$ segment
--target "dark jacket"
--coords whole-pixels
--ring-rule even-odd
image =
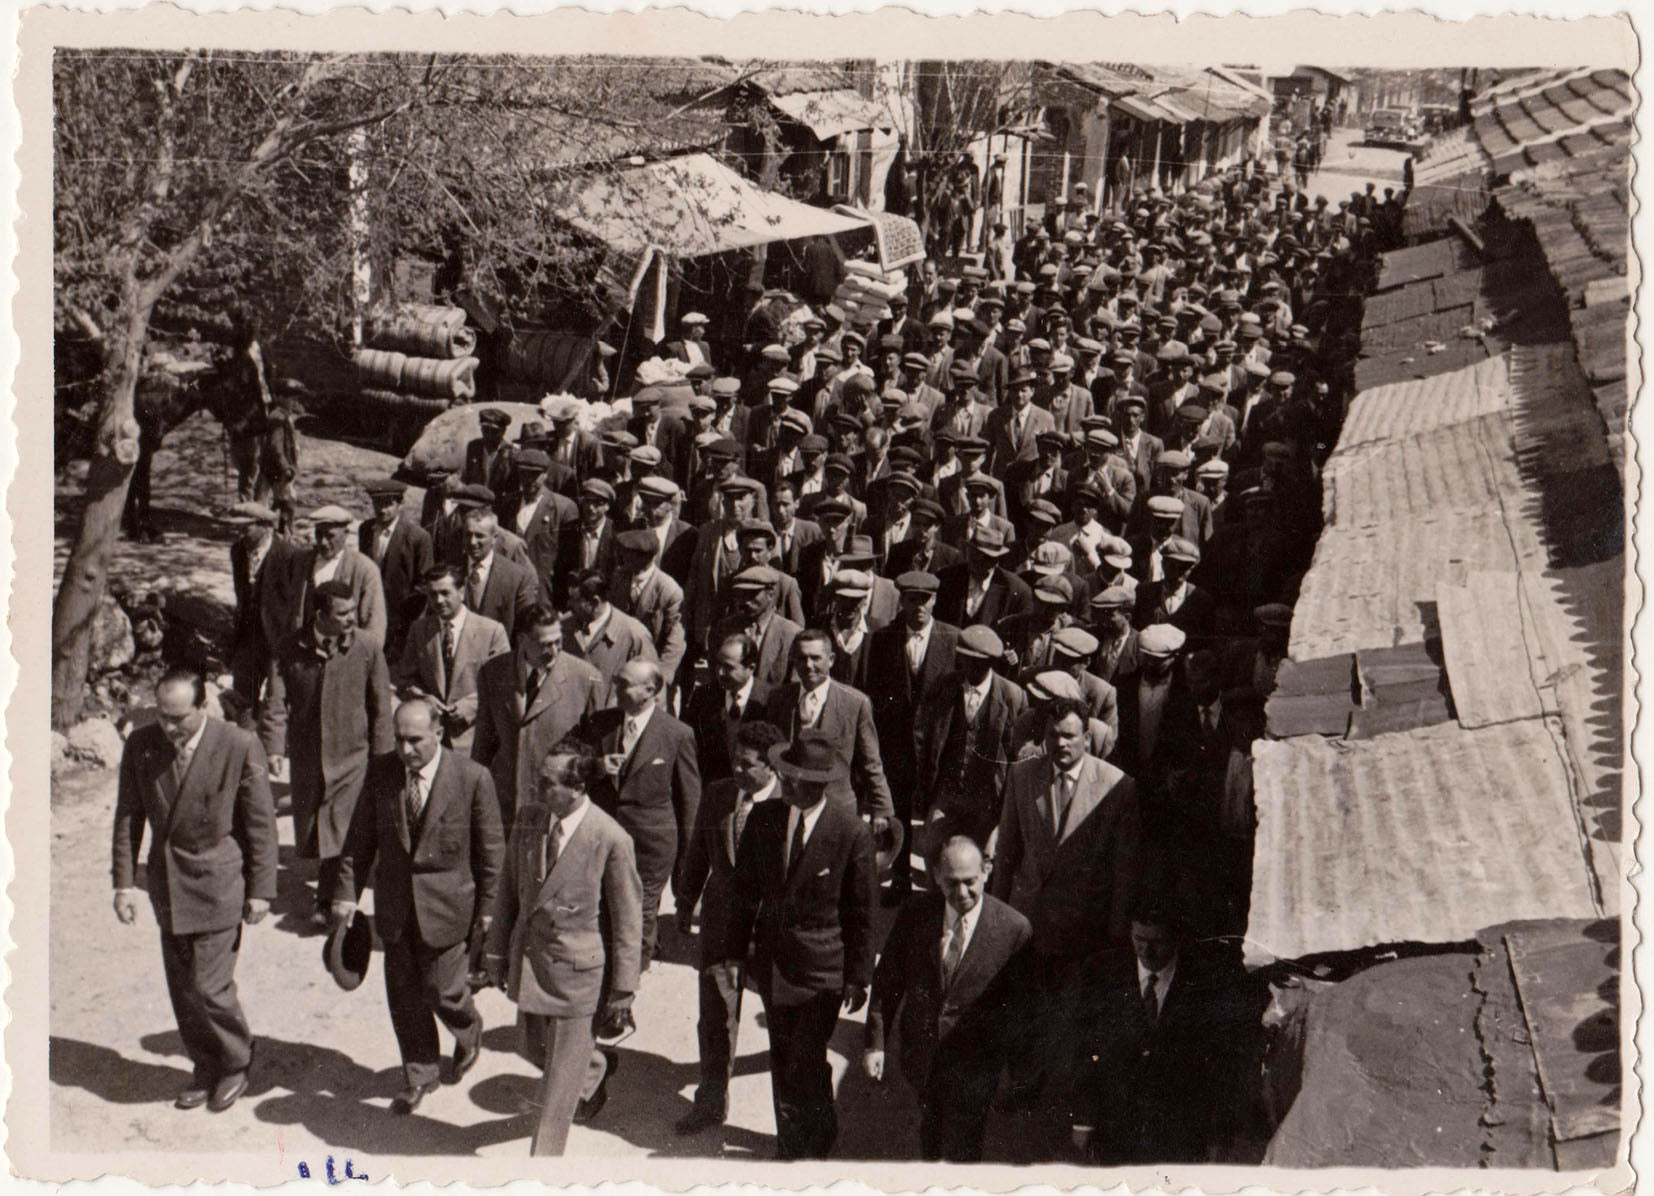
[[[147,864],[148,888],[158,925],[173,934],[182,935],[229,929],[241,922],[244,902],[251,897],[272,900],[276,897],[277,851],[276,819],[264,755],[254,735],[210,717],[180,785],[171,777],[176,751],[156,723],[133,730],[122,752],[113,832],[112,877],[115,889],[135,887],[137,862],[146,823],[151,829],[151,846]]]
[[[767,1003],[783,1006],[801,1004],[816,994],[870,984],[873,967],[872,916],[877,882],[871,833],[852,810],[828,799],[799,859],[789,869],[785,862],[790,807],[781,801],[763,803],[749,818],[739,847],[733,878],[733,900],[724,953],[726,961],[743,962],[751,949],[750,973]]]
[[[382,940],[392,943],[411,931],[430,948],[445,948],[464,941],[483,914],[491,911],[503,863],[504,843],[499,806],[488,770],[460,754],[440,748],[440,760],[417,826],[410,827],[406,799],[406,768],[395,754],[375,758],[346,838],[332,900],[356,902],[371,868],[374,876],[376,930]]]
[[[701,790],[694,735],[686,725],[662,710],[655,709],[617,774],[593,785],[590,794],[632,837],[637,849],[639,872],[647,879],[653,872],[674,868],[693,829]],[[613,707],[599,711],[588,720],[588,729],[602,755],[619,754],[624,718],[621,708]]]
[[[888,1025],[899,1025],[900,1063],[904,1076],[921,1097],[940,1086],[986,1088],[982,1103],[991,1100],[1024,978],[1022,953],[1033,932],[1025,918],[1007,905],[984,893],[975,928],[950,982],[943,984],[940,947],[947,904],[939,893],[922,893],[910,898],[898,913],[875,968],[866,1031],[867,1049],[884,1050]]]
[[[399,516],[392,529],[383,559],[377,562],[386,608],[387,626],[385,652],[387,659],[394,658],[399,652],[407,629],[423,610],[422,576],[434,562],[432,541],[428,533],[410,518]],[[372,520],[365,520],[358,529],[358,550],[371,561],[377,528]]]
[[[997,825],[1005,779],[1011,760],[1013,730],[1028,702],[1021,688],[998,672],[991,672],[988,692],[972,724],[965,723],[964,679],[956,673],[921,706],[916,714],[918,766],[917,783],[920,798],[945,816],[947,833],[965,833],[982,846]]]
[[[339,854],[366,777],[370,758],[392,751],[392,698],[388,669],[378,645],[363,635],[353,635],[349,648],[323,659],[309,630],[292,635],[275,653],[260,717],[260,736],[266,753],[289,757],[295,841],[300,858],[331,858]]]
[[[966,615],[966,596],[970,582],[967,565],[959,563],[938,574],[939,586],[935,612],[937,618],[960,628],[975,624],[995,627],[1001,619],[1030,610],[1033,602],[1031,589],[1021,579],[1001,568],[996,568],[988,591],[974,618]]]
[[[950,624],[933,619],[927,650],[917,673],[910,672],[907,659],[907,628],[899,622],[867,636],[871,643],[866,666],[866,691],[873,703],[875,723],[885,772],[892,789],[910,793],[917,782],[919,733],[917,712],[925,704],[936,699],[954,670],[959,629]],[[922,811],[923,801],[914,802]]]
[[[841,799],[847,809],[876,817],[890,818],[894,809],[884,769],[870,701],[863,693],[835,681],[828,681],[829,691],[814,726],[833,744],[843,780],[828,785],[828,797]],[[789,682],[774,692],[769,703],[768,718],[791,739],[798,734],[800,687],[797,682]]]

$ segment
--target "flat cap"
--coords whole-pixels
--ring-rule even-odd
[[[1161,549],[1162,557],[1168,560],[1191,564],[1199,563],[1200,557],[1199,548],[1192,542],[1181,537],[1173,536],[1164,543]]]
[[[1257,606],[1253,612],[1254,617],[1261,626],[1277,629],[1286,629],[1290,627],[1293,616],[1292,606],[1280,603],[1271,603]]]
[[[637,492],[646,499],[661,500],[671,500],[679,495],[679,488],[671,479],[657,475],[651,475],[639,480],[636,487]]]
[[[793,394],[798,391],[799,385],[797,381],[785,375],[779,375],[768,382],[766,388],[770,393]]]
[[[1083,700],[1083,694],[1076,679],[1068,673],[1055,670],[1048,670],[1039,673],[1033,678],[1028,687],[1030,696],[1042,701],[1065,699],[1077,701]]]
[[[1177,518],[1182,515],[1185,505],[1182,500],[1175,497],[1163,495],[1150,496],[1147,505],[1151,516],[1163,518]]]
[[[580,493],[583,498],[594,498],[612,502],[615,496],[614,489],[610,483],[600,478],[591,478],[582,483]]]
[[[509,425],[511,418],[510,414],[496,408],[483,408],[478,414],[479,423],[486,426],[504,427]]]
[[[354,517],[350,511],[341,506],[334,504],[328,504],[310,511],[309,518],[313,525],[321,526],[347,524],[353,521]]]
[[[1096,637],[1079,626],[1071,626],[1060,629],[1052,638],[1053,646],[1068,655],[1080,659],[1087,658],[1096,652],[1100,645]]]
[[[1043,577],[1051,577],[1058,576],[1067,571],[1072,563],[1072,552],[1066,545],[1048,540],[1037,547],[1030,561],[1030,566],[1033,572]]]
[[[1130,590],[1120,586],[1111,586],[1093,596],[1089,604],[1092,610],[1098,611],[1122,609],[1129,609],[1135,607],[1135,599]]]
[[[978,624],[961,629],[956,647],[956,654],[990,660],[999,660],[1003,654],[1003,644],[998,635],[988,626]]]
[[[924,571],[910,571],[902,574],[895,579],[896,588],[903,593],[936,593],[939,585],[939,580],[934,574]]]
[[[634,529],[618,534],[614,541],[617,547],[625,551],[652,556],[660,546],[660,541],[652,530],[644,529]]]
[[[393,477],[369,478],[364,484],[364,489],[370,496],[379,497],[399,496],[405,493],[406,485]]]
[[[789,354],[785,347],[779,344],[772,343],[764,346],[760,353],[761,357],[769,362],[784,363],[789,360]]]
[[[833,577],[830,587],[835,597],[866,598],[873,588],[873,575],[866,571],[854,569],[840,569]]]
[[[1068,578],[1059,574],[1040,577],[1032,589],[1035,600],[1052,605],[1066,606],[1073,600],[1072,585]]]
[[[759,565],[744,569],[735,574],[731,581],[731,589],[751,591],[767,589],[775,585],[782,574],[772,568]]]
[[[739,379],[734,377],[725,376],[715,378],[711,386],[711,390],[714,395],[729,397],[734,397],[739,395],[741,388],[741,383]]]
[[[1163,657],[1172,655],[1182,649],[1186,640],[1185,632],[1168,623],[1155,623],[1139,631],[1138,646],[1140,651],[1151,656]]]

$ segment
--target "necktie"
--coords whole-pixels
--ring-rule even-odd
[[[1060,840],[1068,806],[1071,798],[1072,780],[1065,772],[1058,776],[1054,791],[1053,831]]]
[[[746,822],[753,809],[754,803],[751,795],[741,794],[733,820],[733,844],[737,850],[743,833]]]
[[[469,595],[469,604],[474,609],[479,609],[482,600],[483,578],[483,567],[480,562],[473,566],[470,576]]]
[[[812,691],[803,695],[800,702],[800,721],[805,726],[809,726],[814,724],[817,704],[815,691]]]
[[[1151,973],[1144,982],[1142,993],[1143,1006],[1148,1019],[1152,1023],[1158,1020],[1159,1004],[1157,993],[1157,977]]]
[[[525,710],[532,707],[543,682],[543,675],[540,669],[536,668],[531,670],[525,686]]]
[[[407,783],[405,793],[408,820],[410,827],[417,827],[423,808],[424,798],[420,788],[418,772],[409,771],[407,775]]]
[[[803,853],[805,843],[804,826],[804,817],[802,813],[795,813],[796,822],[790,841],[787,858],[787,871],[789,875],[796,868]]]
[[[453,620],[443,620],[442,647],[444,674],[445,679],[451,679],[454,663],[456,647],[456,632]]]
[[[942,977],[944,986],[950,983],[958,967],[963,955],[964,929],[962,917],[955,925],[950,933],[942,956]]]
[[[742,713],[741,702],[738,694],[730,696],[727,702],[727,710],[726,715],[729,722],[736,722],[740,720]]]
[[[638,735],[637,721],[635,716],[626,719],[624,725],[621,746],[622,755],[629,755],[636,742]]]
[[[561,818],[553,820],[546,840],[544,844],[540,872],[540,880],[543,881],[548,875],[559,856],[563,842],[563,827]]]
[[[964,706],[966,722],[974,722],[981,705],[982,695],[974,688],[967,688],[964,692]]]

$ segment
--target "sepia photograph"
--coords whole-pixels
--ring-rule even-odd
[[[1636,46],[1629,19],[1607,20],[1609,53],[1566,61],[1531,27],[1518,64],[1364,52],[1362,38],[1115,42],[1103,34],[956,54],[909,32],[838,55],[795,36],[678,53],[666,37],[594,52],[544,36],[475,49],[429,25],[380,41],[226,37],[218,25],[176,43],[122,26],[31,44],[35,205],[22,233],[36,385],[18,389],[22,454],[51,488],[52,538],[16,584],[40,592],[37,623],[13,623],[40,730],[10,745],[51,779],[15,849],[38,884],[17,909],[39,928],[38,1019],[7,1031],[40,1065],[11,1095],[45,1175],[158,1175],[171,1157],[262,1156],[259,1169],[181,1172],[259,1182],[459,1176],[438,1160],[485,1161],[498,1177],[563,1175],[528,1160],[561,1157],[664,1186],[737,1179],[739,1163],[793,1163],[872,1184],[857,1164],[914,1164],[963,1184],[994,1165],[1101,1187],[1187,1168],[1453,1170],[1620,1176],[1637,1111],[1628,958],[1633,848],[1628,560],[1638,264],[1631,241]]]

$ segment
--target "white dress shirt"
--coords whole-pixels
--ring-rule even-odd
[[[935,623],[933,619],[926,623],[922,629],[916,632],[911,630],[907,633],[905,644],[909,673],[917,673],[924,660]]]
[[[1137,985],[1140,998],[1151,977],[1154,979],[1157,1010],[1162,1010],[1177,968],[1177,960],[1175,956],[1166,966],[1158,971],[1150,972],[1139,959],[1136,963]]]
[[[749,676],[748,680],[732,695],[725,693],[725,711],[727,716],[734,717],[743,717],[750,701],[755,684],[755,676]]]
[[[964,711],[968,722],[973,722],[980,711],[981,705],[986,700],[992,684],[992,674],[991,669],[978,684],[967,684],[963,686]]]
[[[944,968],[944,981],[952,978],[945,968],[950,950],[957,939],[957,951],[960,962],[967,950],[981,913],[983,902],[979,899],[969,912],[961,915],[949,904],[944,905],[944,927],[940,947],[940,955]]]
[[[802,811],[793,806],[789,811],[784,851],[784,865],[790,868],[793,862],[790,856],[792,840],[801,819],[803,823],[802,846],[806,847],[826,805],[825,796],[808,810]]]
[[[314,563],[311,578],[313,587],[321,585],[335,578],[342,560],[343,552],[328,560]]]
[[[814,727],[819,720],[831,682],[830,677],[812,690],[801,692],[799,705],[801,724]]]

